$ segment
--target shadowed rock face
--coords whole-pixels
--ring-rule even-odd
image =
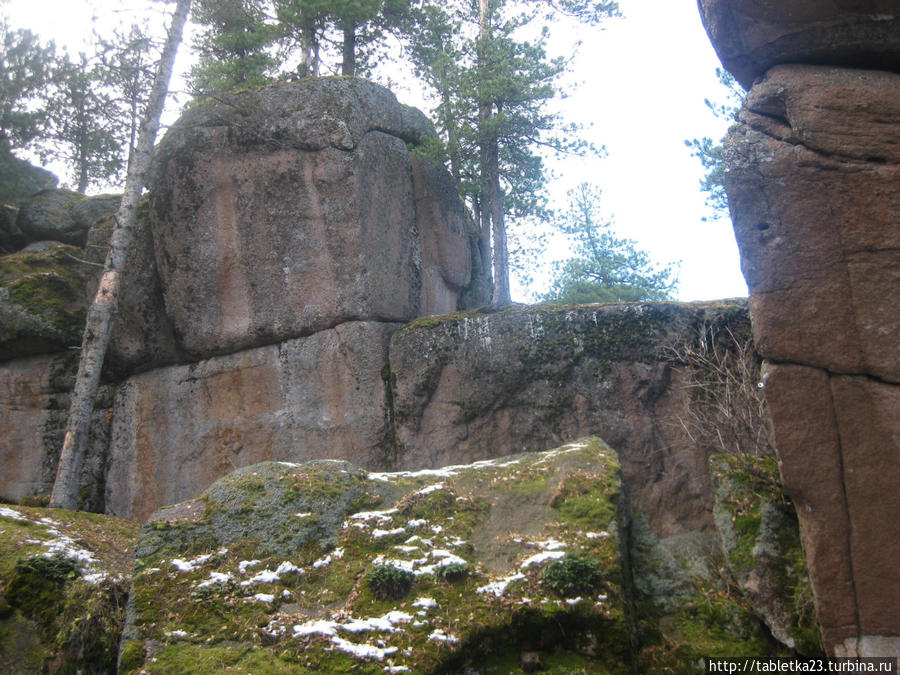
[[[900,71],[900,8],[895,0],[699,0],[698,4],[704,23],[723,65],[735,76],[745,89],[749,89],[754,81],[775,65],[789,63],[832,64],[877,70]]]
[[[900,415],[900,197],[900,77],[898,7],[896,2],[806,2],[754,3],[724,0],[699,3],[709,31],[724,64],[750,89],[737,123],[726,139],[726,185],[744,273],[750,289],[755,342],[767,363],[765,383],[784,483],[797,506],[826,647],[838,655],[900,655],[900,518]]]
[[[469,245],[461,208],[456,200],[433,201],[441,186],[426,183],[435,173],[414,169],[407,146],[434,134],[423,114],[399,104],[389,91],[364,80],[317,78],[240,95],[225,103],[202,104],[186,114],[161,143],[153,184],[151,219],[166,303],[181,347],[191,355],[202,357],[310,334],[351,320],[404,321],[418,316],[456,310],[459,293],[469,282]]]

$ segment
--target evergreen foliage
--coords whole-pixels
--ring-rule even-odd
[[[701,139],[685,140],[685,145],[693,150],[692,155],[699,159],[705,171],[705,176],[700,180],[701,189],[707,193],[706,203],[713,213],[712,218],[716,219],[728,216],[728,204],[724,184],[725,167],[724,162],[724,148],[721,141],[715,142],[709,136]],[[731,74],[721,68],[717,68],[716,73],[719,80],[728,92],[726,103],[715,103],[705,98],[705,103],[718,118],[736,120],[741,103],[746,93]]]
[[[53,44],[42,46],[35,34],[28,30],[12,30],[5,18],[0,18],[0,101],[0,138],[6,138],[13,148],[27,146],[40,132],[42,115],[38,106],[32,104],[40,97],[47,83],[55,51]]]
[[[632,302],[670,299],[677,285],[676,272],[674,265],[659,268],[653,264],[646,253],[637,248],[634,241],[615,237],[610,231],[611,221],[602,222],[599,216],[601,193],[596,187],[584,183],[569,193],[571,207],[557,225],[560,231],[569,237],[575,256],[556,265],[551,290],[541,298],[546,301],[574,304],[597,302]]]

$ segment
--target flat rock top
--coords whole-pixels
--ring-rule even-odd
[[[135,579],[135,623],[129,628],[123,669],[152,672],[201,671],[215,657],[242,669],[265,663],[276,672],[458,672],[474,659],[480,666],[537,659],[546,666],[604,666],[607,672],[629,672],[629,651],[618,548],[620,470],[615,454],[599,439],[589,438],[552,450],[418,472],[366,473],[343,462],[267,463],[248,467],[217,482],[200,499],[205,509],[177,507],[159,512],[142,530]],[[247,522],[237,528],[227,523],[243,519]]]

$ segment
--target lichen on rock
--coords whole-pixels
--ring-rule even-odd
[[[614,673],[631,672],[632,648],[620,548],[623,520],[620,470],[613,450],[593,437],[543,453],[530,453],[466,465],[411,472],[367,473],[342,462],[268,463],[246,468],[216,482],[198,501],[160,511],[142,530],[135,576],[133,622],[126,637],[127,672],[201,671],[212,660],[260,672],[460,672],[468,666],[518,668],[522,659],[537,660],[548,668],[566,667]],[[594,581],[575,595],[547,578],[563,579],[587,565]],[[372,584],[398,582],[392,593],[380,593]],[[551,563],[555,573],[544,575]]]

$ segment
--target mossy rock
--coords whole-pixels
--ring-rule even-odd
[[[619,464],[613,450],[593,437],[544,453],[530,453],[443,469],[370,475],[343,462],[267,463],[243,469],[217,482],[197,501],[158,512],[142,531],[134,583],[134,622],[128,630],[123,672],[202,672],[213,662],[240,672],[314,673],[325,672],[462,672],[475,663],[480,672],[519,672],[523,653],[534,654],[552,672],[631,672],[632,646],[620,549],[620,527],[625,521]],[[561,597],[541,574],[546,565],[572,555],[592,570],[593,583],[577,597]],[[369,585],[385,565],[405,571],[403,583],[382,594]],[[440,574],[440,569],[451,566],[466,573]]]
[[[115,672],[120,634],[124,626],[128,579],[131,573],[134,547],[138,529],[138,523],[102,515],[37,508],[2,506],[0,510],[0,660],[9,672],[24,673]]]
[[[25,250],[0,257],[0,351],[7,359],[42,353],[49,353],[80,345],[86,317],[85,286],[89,278],[95,273],[93,268],[80,261],[82,250],[75,247],[60,244],[37,250]]]
[[[819,656],[823,654],[819,628],[815,619],[812,589],[800,541],[799,524],[793,505],[782,488],[776,462],[770,458],[745,455],[717,455],[710,459],[711,474],[716,488],[714,515],[718,534],[727,567],[737,587],[751,607],[781,643],[805,656]]]

